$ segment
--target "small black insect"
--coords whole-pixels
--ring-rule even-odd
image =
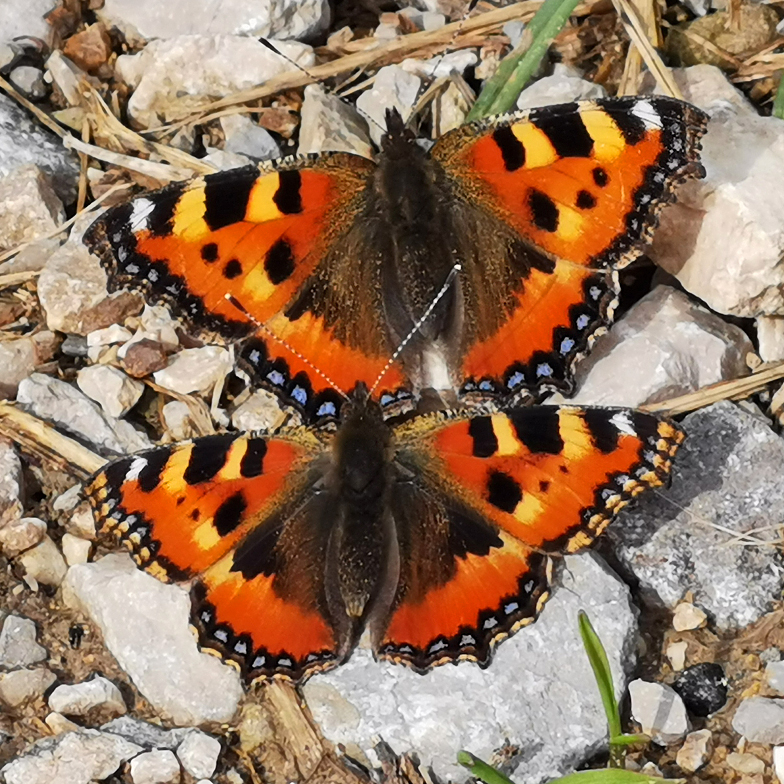
[[[71,648],[78,649],[81,645],[85,633],[85,629],[83,625],[78,623],[72,625],[69,630],[69,641]]]

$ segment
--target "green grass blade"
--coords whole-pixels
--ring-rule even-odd
[[[491,115],[502,114],[513,109],[520,93],[534,74],[553,40],[565,24],[580,0],[546,0],[526,28],[524,39],[532,42],[529,47],[519,46],[504,59],[495,75],[488,81],[467,117],[467,121],[473,121]]]
[[[466,119],[467,123],[488,116],[508,112],[513,108],[521,91],[533,75],[550,45],[578,4],[580,0],[546,0],[526,27],[523,40],[531,42],[530,46],[521,43],[501,62],[497,71],[486,83]]]
[[[784,119],[784,71],[779,71],[780,79],[777,89],[772,111],[772,115],[780,119]]]
[[[636,772],[618,769],[603,769],[599,770],[581,771],[552,781],[551,784],[685,784],[686,779],[665,779],[650,776]]]
[[[622,735],[621,723],[617,701],[615,696],[612,676],[606,652],[587,615],[584,611],[580,611],[578,617],[579,628],[583,643],[596,679],[601,698],[607,718],[610,739]]]
[[[641,744],[647,744],[651,741],[650,737],[644,734],[627,734],[614,735],[610,739],[610,744],[613,746],[627,746]]]
[[[463,750],[458,753],[457,757],[458,763],[468,769],[471,774],[479,779],[486,784],[514,784],[511,780],[488,764],[477,758],[468,751]]]

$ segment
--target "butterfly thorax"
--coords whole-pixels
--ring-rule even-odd
[[[390,428],[384,424],[380,408],[360,394],[347,404],[343,420],[333,442],[332,498],[327,511],[332,526],[329,541],[329,560],[336,568],[326,570],[335,577],[326,590],[331,614],[344,630],[344,639],[348,640],[389,581],[398,575],[390,573],[390,563],[396,563],[395,557],[390,557],[394,544],[394,525],[389,514],[389,496],[393,481],[390,451],[392,441]]]

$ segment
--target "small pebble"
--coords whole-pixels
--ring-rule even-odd
[[[682,698],[688,711],[695,716],[705,717],[720,710],[727,701],[728,693],[728,684],[722,666],[716,663],[699,663],[684,670],[673,683],[673,687]]]
[[[41,542],[34,547],[26,551],[19,556],[18,561],[24,569],[26,578],[30,578],[37,583],[55,587],[59,586],[65,576],[67,569],[67,565],[63,556],[58,548],[49,536],[44,536]]]
[[[37,518],[25,517],[11,523],[0,529],[0,546],[4,555],[9,558],[13,558],[41,542],[47,530],[47,523]]]
[[[8,673],[0,674],[0,698],[8,707],[17,708],[40,697],[57,679],[57,675],[45,668],[37,668],[33,669],[18,669]]]
[[[91,542],[85,539],[75,536],[70,533],[64,533],[61,544],[66,563],[70,566],[75,564],[86,563],[89,558],[91,547]]]
[[[84,716],[95,708],[100,708],[105,711],[117,715],[124,714],[127,709],[121,694],[116,685],[102,676],[96,676],[91,680],[75,684],[64,684],[57,687],[49,697],[49,705],[50,709],[59,713],[70,716]]]
[[[208,392],[231,371],[232,365],[229,352],[219,346],[210,345],[197,348],[185,349],[172,357],[167,367],[153,374],[156,383],[164,388],[183,395],[198,392]]]
[[[707,616],[703,610],[696,606],[688,602],[680,602],[675,608],[673,616],[673,628],[677,631],[681,631],[692,630],[704,627],[707,622]]]
[[[55,712],[51,712],[45,717],[44,721],[54,735],[80,730],[80,726],[59,713]]]
[[[133,758],[130,763],[130,771],[133,784],[179,784],[181,777],[180,766],[174,754],[169,750],[153,750],[139,755]]]
[[[47,96],[48,88],[43,79],[43,72],[38,68],[31,66],[22,65],[15,68],[9,73],[9,80],[17,89],[28,97],[34,100],[39,100]]]
[[[176,754],[186,772],[195,778],[205,778],[210,776],[214,773],[221,750],[221,743],[215,738],[198,730],[193,730],[187,734],[185,738],[177,748]]]
[[[8,669],[24,667],[46,660],[48,656],[47,650],[36,642],[37,633],[35,623],[29,619],[14,615],[10,615],[5,618],[0,636],[0,667]]]
[[[678,672],[684,669],[688,643],[684,641],[670,643],[666,648],[665,653],[674,671]]]
[[[742,701],[735,711],[732,721],[732,728],[751,742],[778,745],[784,744],[784,700],[759,697],[750,697]]]
[[[650,735],[653,740],[660,745],[668,745],[683,738],[689,730],[689,723],[684,704],[680,696],[670,687],[664,684],[648,682],[638,679],[629,684],[632,717],[640,724],[644,733]]]
[[[682,746],[678,751],[676,757],[676,761],[680,768],[686,772],[693,773],[700,769],[709,760],[712,750],[712,734],[710,730],[706,729],[702,729],[688,734]]]
[[[734,770],[743,774],[762,774],[765,770],[765,765],[764,761],[749,753],[742,753],[732,752],[727,756],[726,763]]]

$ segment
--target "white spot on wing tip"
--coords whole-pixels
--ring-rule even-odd
[[[137,198],[132,204],[132,211],[130,219],[130,223],[133,231],[145,230],[149,229],[149,216],[156,206],[151,200],[144,198]]]
[[[616,428],[619,432],[627,435],[636,436],[636,431],[631,420],[629,412],[625,411],[619,411],[612,416],[610,421]]]
[[[140,457],[136,457],[132,462],[128,471],[125,477],[125,482],[138,480],[139,475],[143,469],[147,466],[148,462],[146,458]]]
[[[644,122],[647,128],[662,128],[662,121],[660,115],[653,106],[649,100],[639,100],[634,105],[631,111],[632,114]]]

